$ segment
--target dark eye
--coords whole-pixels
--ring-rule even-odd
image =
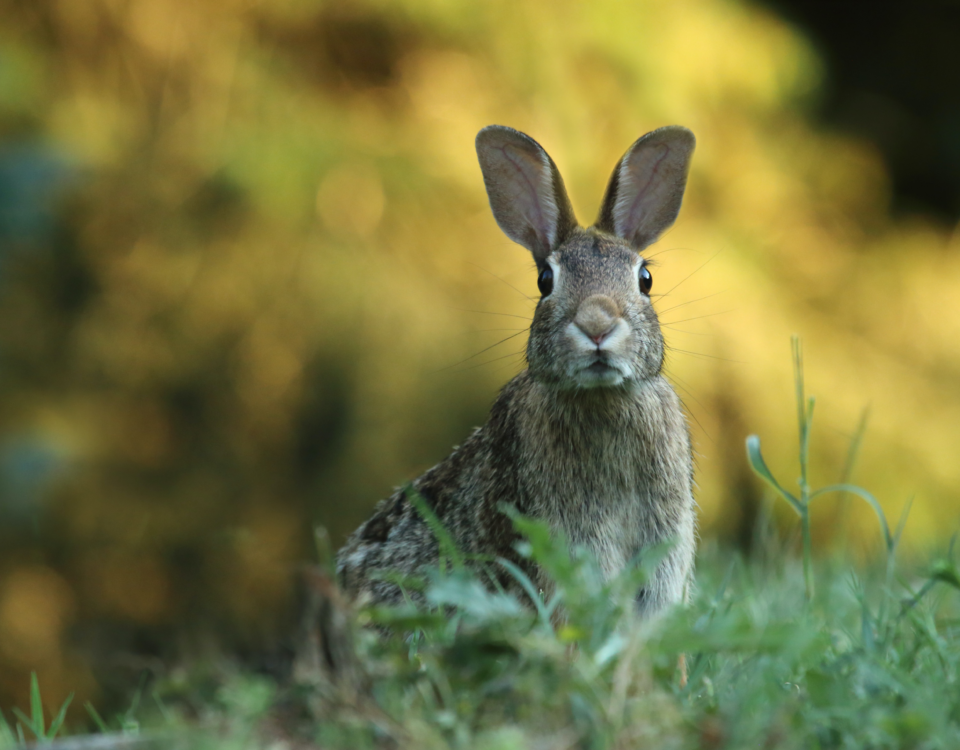
[[[542,296],[545,297],[551,293],[553,288],[553,273],[552,269],[549,265],[545,265],[543,269],[541,270],[537,281],[539,290]]]
[[[638,273],[639,279],[639,286],[640,290],[643,294],[648,295],[652,287],[652,276],[646,266],[641,266]]]

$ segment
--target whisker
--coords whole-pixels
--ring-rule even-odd
[[[519,350],[521,351],[514,352],[482,362],[454,371],[456,373],[466,372],[507,358],[523,355],[525,350]]]
[[[658,311],[658,315],[661,315],[684,306],[705,300],[717,295],[724,293],[723,291],[719,291],[712,294],[696,299],[673,306],[664,310]]]
[[[683,283],[701,270],[718,256],[723,250],[718,250],[715,254],[696,269],[678,282],[673,287],[663,294],[664,297],[668,295]]]
[[[674,374],[671,373],[667,376],[673,381],[675,386],[679,388],[705,411],[707,410],[702,403],[696,398],[688,387]],[[684,402],[682,397],[681,402],[687,412],[700,428],[703,433],[711,442],[715,444],[714,440],[710,434],[696,415]]]
[[[694,251],[696,248],[681,246],[674,246],[661,249],[656,252],[649,255],[642,254],[644,259],[647,260],[654,258],[662,254],[679,250],[690,251]]]
[[[732,312],[732,310],[729,310],[706,314],[685,319],[676,321],[662,322],[663,325],[672,325],[691,321],[704,318],[711,317]]]
[[[518,332],[502,339],[494,344],[485,348],[478,352],[458,362],[430,373],[434,374],[448,370],[458,366],[477,357],[490,350],[516,337],[521,335],[527,331],[527,329],[523,329]]]
[[[682,388],[687,395],[699,406],[706,411],[706,408],[702,402],[694,396],[693,392],[690,390],[689,383],[672,372],[668,375],[678,386]]]
[[[710,332],[695,332],[677,328],[671,325],[667,324],[662,324],[662,328],[669,329],[674,332],[682,334],[700,336],[716,336],[716,333]]]
[[[449,308],[451,309],[464,312],[479,314],[494,315],[500,316],[513,317],[530,321],[534,318],[515,314],[500,313],[487,311],[480,311],[457,308]]]
[[[468,261],[469,264],[483,271],[506,285],[528,300],[535,303],[536,299],[529,296],[524,293],[516,287],[490,271],[475,263]]]
[[[493,371],[495,373],[501,372],[509,367],[515,367],[518,363],[522,363],[526,357],[522,356],[518,361],[510,362],[498,368]],[[520,351],[522,352],[518,352],[518,355],[525,355],[525,351]]]
[[[747,365],[748,363],[743,361],[735,360],[708,354],[680,349],[666,344],[666,348],[670,351],[687,354],[687,355],[713,359],[728,362]]]

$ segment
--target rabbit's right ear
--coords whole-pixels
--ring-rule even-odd
[[[624,239],[639,251],[656,241],[674,222],[679,212],[686,184],[690,161],[696,143],[692,132],[680,126],[666,126],[648,133],[636,141],[626,152],[613,172],[604,197],[596,227]]]
[[[498,224],[507,236],[530,250],[538,264],[542,264],[554,249],[561,244],[577,223],[561,177],[553,161],[540,145],[527,135],[506,126],[491,125],[481,130],[476,137],[476,149],[492,211]]]

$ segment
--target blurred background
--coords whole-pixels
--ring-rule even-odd
[[[515,126],[539,140],[559,165],[582,223],[592,222],[612,166],[634,138],[662,124],[683,123],[699,137],[687,197],[676,227],[655,246],[654,292],[669,343],[668,370],[690,412],[697,453],[702,536],[749,551],[764,493],[744,462],[744,437],[756,431],[777,476],[796,476],[796,432],[789,336],[804,337],[808,391],[818,396],[813,442],[815,482],[836,481],[865,408],[870,420],[854,474],[895,518],[909,497],[915,498],[905,544],[917,554],[955,533],[960,509],[960,232],[960,5],[929,1],[869,13],[828,2],[685,0],[572,2],[407,0],[0,0],[0,707],[24,706],[30,671],[37,670],[46,700],[108,705],[150,674],[217,649],[238,654],[274,637],[283,615],[289,565],[312,558],[312,526],[323,523],[338,546],[381,497],[445,456],[484,417],[499,388],[519,370],[536,287],[531,257],[500,234],[489,212],[472,140],[490,122]],[[870,509],[826,502],[815,519],[818,544],[866,559],[881,548]],[[784,535],[795,520],[777,508]]]

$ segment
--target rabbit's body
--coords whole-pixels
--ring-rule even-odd
[[[487,420],[452,454],[413,482],[411,489],[430,506],[461,551],[469,556],[504,557],[523,567],[538,588],[550,589],[539,570],[515,552],[516,532],[499,507],[505,503],[563,533],[572,545],[590,548],[608,577],[616,575],[646,548],[672,539],[673,546],[637,599],[642,612],[682,600],[692,572],[695,547],[695,506],[692,494],[692,457],[687,426],[676,394],[661,374],[665,345],[649,297],[649,273],[637,251],[673,221],[679,206],[693,142],[689,132],[678,128],[655,131],[633,145],[614,174],[596,227],[578,228],[555,166],[535,142],[511,129],[494,127],[481,131],[477,144],[494,214],[506,233],[532,250],[540,271],[541,298],[532,324],[527,350],[528,368],[504,387]],[[438,563],[439,543],[403,489],[380,503],[373,516],[355,532],[338,556],[338,572],[346,589],[386,603],[401,600],[399,586],[382,578],[382,573],[420,574]],[[500,568],[500,581],[509,588],[516,587],[512,577]]]

